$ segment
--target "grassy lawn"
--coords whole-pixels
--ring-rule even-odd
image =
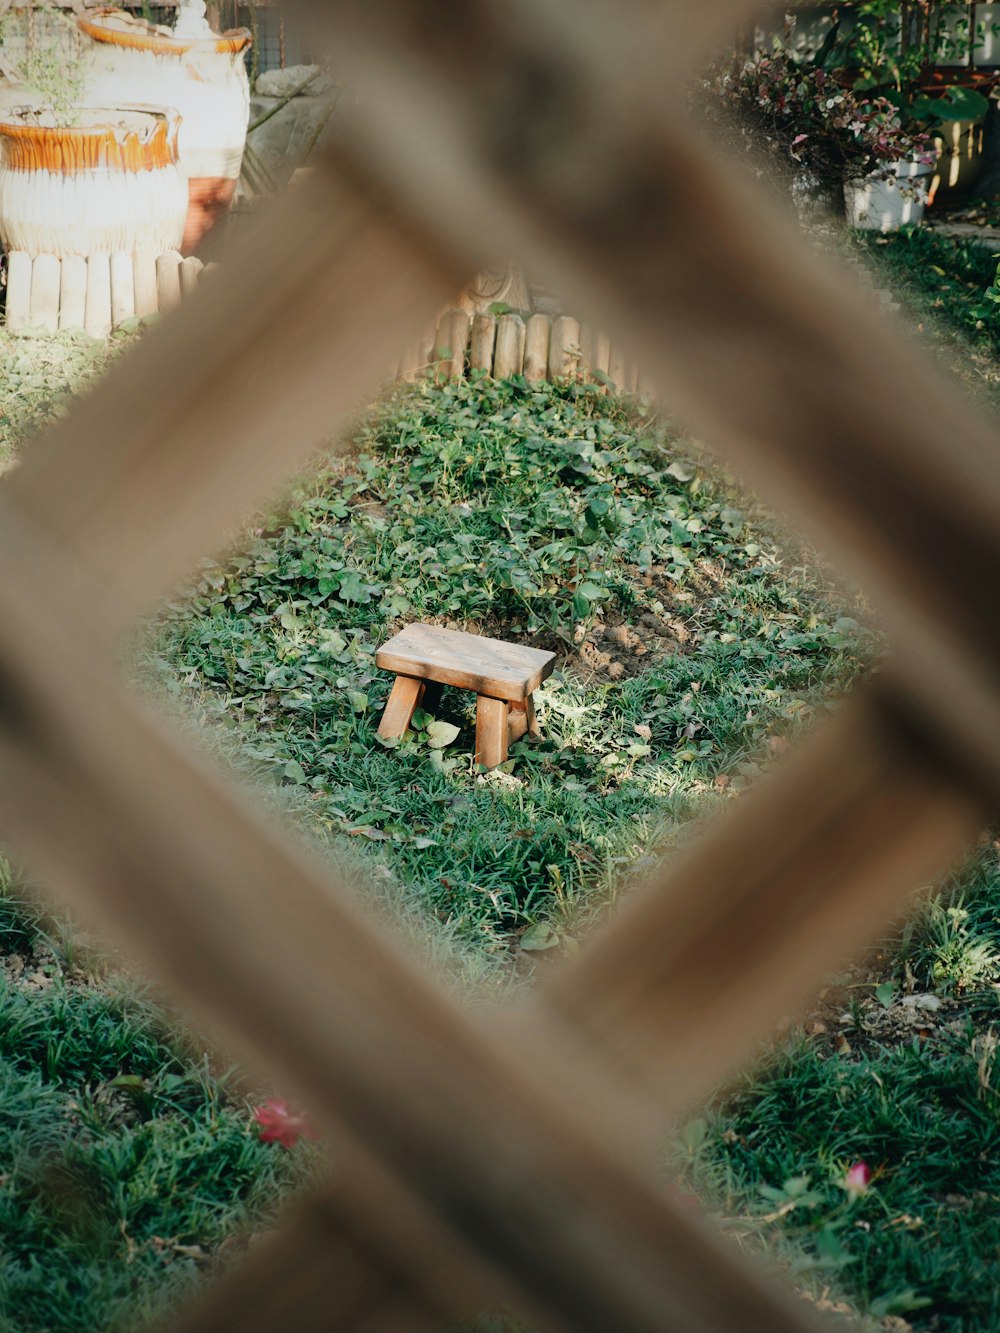
[[[162,682],[179,681],[226,716],[239,735],[241,754],[294,793],[339,850],[365,848],[368,862],[400,898],[434,916],[465,951],[506,961],[571,936],[586,915],[619,891],[632,866],[676,838],[696,808],[733,797],[791,730],[861,670],[871,637],[758,525],[752,524],[693,451],[636,405],[624,406],[595,390],[481,382],[404,389],[356,426],[354,451],[300,483],[278,513],[265,517],[247,549],[208,573],[193,595],[169,610],[150,649]],[[424,713],[399,745],[382,745],[375,730],[392,679],[373,667],[375,648],[400,626],[413,619],[428,619],[551,648],[558,653],[558,671],[536,696],[544,740],[519,742],[501,771],[479,776],[471,767],[473,695],[446,690],[436,727]]]
[[[737,797],[788,739],[861,675],[879,648],[854,608],[676,432],[640,402],[618,402],[593,388],[537,386],[520,381],[405,387],[354,424],[346,454],[328,459],[260,517],[240,548],[214,564],[140,636],[140,671],[151,688],[200,721],[209,743],[251,771],[333,857],[365,875],[372,892],[447,945],[471,982],[504,988],[566,950],[629,884],[631,872],[684,837],[692,818]],[[815,1299],[861,1306],[885,1327],[983,1332],[998,1325],[993,1277],[1000,1251],[994,1015],[1000,990],[1000,876],[995,845],[984,842],[967,869],[891,943],[834,979],[805,1023],[779,1033],[773,1058],[691,1121],[670,1159],[742,1244],[769,1246]],[[18,1186],[19,1213],[0,1212],[2,1253],[31,1233],[37,1247],[0,1280],[12,1327],[35,1329],[31,1290],[59,1290],[59,1330],[108,1326],[125,1302],[146,1311],[193,1279],[227,1231],[255,1225],[244,1210],[290,1183],[305,1161],[257,1142],[245,1105],[167,1036],[162,1020],[100,979],[76,981],[56,950],[52,985],[35,990],[6,975],[4,991],[37,1026],[35,1062],[7,1097],[0,1065],[0,1123],[51,1126],[79,1114],[81,1142],[69,1154],[69,1196],[92,1201],[60,1212],[35,1185]],[[391,679],[373,667],[376,647],[402,624],[421,618],[554,649],[558,670],[537,696],[543,739],[518,743],[503,768],[485,776],[472,768],[472,697],[446,690],[437,718],[420,713],[403,741],[385,746],[375,732]],[[994,275],[988,257],[923,235],[870,244],[867,257],[909,306],[941,355],[990,396],[997,381],[992,323],[969,313]],[[3,439],[11,449],[104,363],[86,344],[0,343],[0,354],[29,379],[3,383]],[[66,1067],[48,1052],[67,1049],[52,1003],[112,1008],[103,1029],[112,1057],[87,1027]],[[11,908],[3,947],[14,957],[37,926]],[[855,1198],[842,1188],[848,1167],[863,1159],[875,1173],[869,1189]],[[18,1145],[4,1150],[6,1180],[17,1180]]]
[[[165,1019],[136,986],[79,953],[70,935],[33,910],[4,872],[0,900],[0,1328],[19,1333],[81,1333],[85,1330],[144,1327],[189,1291],[218,1261],[261,1225],[276,1192],[289,1189],[309,1155],[261,1143],[246,1102]]]

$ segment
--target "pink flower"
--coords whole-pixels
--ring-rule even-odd
[[[851,1198],[856,1198],[867,1192],[871,1179],[871,1168],[863,1161],[858,1161],[848,1170],[842,1182],[842,1187]]]
[[[259,1137],[262,1142],[277,1142],[290,1149],[296,1145],[301,1137],[313,1139],[318,1137],[316,1132],[305,1115],[291,1111],[284,1100],[276,1099],[269,1099],[260,1107],[254,1109],[254,1118],[260,1129]]]

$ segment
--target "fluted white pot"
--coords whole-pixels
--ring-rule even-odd
[[[150,249],[159,254],[178,247],[183,237],[188,201],[187,181],[178,161],[177,138],[180,117],[171,109],[144,107],[81,108],[73,125],[57,126],[52,115],[37,108],[23,107],[5,111],[0,119],[0,239],[5,249],[60,256]]]
[[[189,212],[182,248],[190,254],[210,228],[228,211],[240,172],[249,119],[250,93],[244,55],[253,38],[246,28],[215,35],[204,23],[192,28],[192,35],[150,24],[118,9],[98,9],[78,19],[78,27],[89,41],[84,57],[89,100],[147,101],[177,108],[182,118],[179,142],[180,160],[189,180]]]
[[[846,181],[844,187],[845,201],[848,224],[855,228],[886,232],[896,230],[905,225],[915,225],[922,221],[928,197],[928,188],[934,169],[932,165],[918,162],[901,161],[894,164],[891,176],[887,179],[876,176]]]

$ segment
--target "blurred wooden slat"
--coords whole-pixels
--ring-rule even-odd
[[[642,1167],[653,1138],[650,1107],[632,1103],[628,1088],[604,1088],[600,1069],[575,1068],[527,1033],[512,1047],[495,1025],[473,1021],[306,858],[289,849],[262,818],[158,723],[117,683],[108,639],[92,611],[93,589],[54,559],[39,535],[0,490],[0,556],[10,577],[0,582],[0,832],[70,902],[97,912],[109,936],[133,944],[150,971],[186,1000],[221,1041],[312,1107],[382,1165],[423,1214],[399,1260],[412,1273],[428,1272],[444,1292],[472,1283],[488,1293],[505,1284],[520,1306],[553,1328],[652,1333],[688,1321],[710,1333],[728,1333],[744,1320],[779,1331],[812,1327],[807,1314],[740,1265],[723,1264],[718,1243],[659,1194]],[[394,1209],[380,1223],[391,1229]]]
[[[747,171],[722,156],[648,66],[621,65],[622,46],[599,43],[589,16],[567,26],[562,0],[516,0],[501,9],[473,2],[443,37],[429,0],[388,0],[377,6],[348,0],[325,13],[331,36],[364,91],[366,114],[339,155],[425,225],[439,229],[473,268],[473,246],[506,249],[606,325],[650,384],[823,545],[869,594],[898,648],[890,668],[919,711],[940,720],[940,737],[956,741],[991,796],[1000,795],[1000,625],[993,582],[982,573],[1000,566],[1000,458],[995,433],[921,350],[906,344],[853,274],[812,253],[795,222],[762,193]],[[475,35],[475,50],[457,60],[455,47]],[[948,441],[947,484],[938,451]],[[631,8],[639,30],[651,11]]]
[[[378,209],[319,171],[309,182],[277,205],[227,258],[226,267],[142,340],[123,364],[74,405],[72,416],[31,447],[9,485],[74,563],[83,559],[99,577],[105,610],[123,624],[165,593],[205,555],[218,549],[241,521],[316,450],[344,415],[372,397],[392,360],[456,283],[445,263],[408,238]]]
[[[936,772],[934,749],[899,720],[890,702],[874,692],[843,707],[835,725],[823,727],[685,849],[673,854],[586,953],[547,985],[534,1004],[552,1007],[656,1090],[665,1115],[680,1113],[736,1071],[784,1014],[796,1014],[830,974],[901,914],[914,890],[940,876],[986,822],[985,808],[944,772]]]
[[[610,6],[567,8],[556,0],[515,0],[501,9],[472,0],[442,22],[428,0],[309,7],[316,23],[337,22],[330,48],[368,81],[363,121],[338,161],[360,190],[317,172],[207,285],[29,457],[0,498],[0,829],[68,898],[91,910],[237,1052],[309,1103],[333,1132],[345,1212],[335,1220],[307,1208],[185,1325],[189,1333],[221,1327],[416,1329],[502,1296],[552,1330],[809,1330],[814,1316],[753,1273],[646,1179],[660,1113],[679,1110],[732,1068],[835,959],[893,912],[916,883],[940,869],[975,828],[979,806],[966,787],[1000,790],[1000,700],[994,666],[993,566],[1000,487],[990,436],[943,386],[924,376],[918,407],[902,394],[924,363],[893,340],[726,166],[701,151],[650,58],[627,62],[655,33],[657,10],[633,3],[627,33]],[[733,814],[713,843],[692,847],[572,973],[504,1024],[465,1012],[334,883],[130,697],[117,678],[113,631],[169,587],[355,404],[481,256],[476,249],[522,257],[581,300],[699,423],[734,440],[780,495],[814,507],[824,532],[878,597],[899,649],[877,692],[853,705]],[[674,62],[741,4],[688,17]],[[936,448],[946,425],[961,432],[942,486]],[[746,207],[739,233],[727,220]]]
[[[285,1329],[301,1333],[332,1333],[368,1327],[437,1333],[461,1312],[429,1305],[422,1292],[415,1289],[391,1257],[375,1249],[339,1204],[342,1191],[333,1186],[324,1194],[296,1204],[275,1234],[252,1241],[251,1255],[242,1257],[177,1323],[175,1333],[275,1333]]]

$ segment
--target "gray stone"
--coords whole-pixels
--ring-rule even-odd
[[[256,81],[255,92],[262,97],[271,97],[280,99],[292,96],[306,95],[311,92],[310,84],[322,76],[322,69],[317,65],[299,65],[267,71],[261,74]]]
[[[248,176],[253,177],[255,166],[261,168],[264,178],[260,192],[265,192],[268,183],[279,189],[286,185],[293,172],[304,163],[312,147],[322,143],[335,132],[336,113],[331,118],[331,97],[297,97],[283,106],[279,99],[254,96],[251,100],[250,126],[258,125],[249,133],[248,142],[250,156]],[[263,116],[272,111],[276,113],[264,121]]]

